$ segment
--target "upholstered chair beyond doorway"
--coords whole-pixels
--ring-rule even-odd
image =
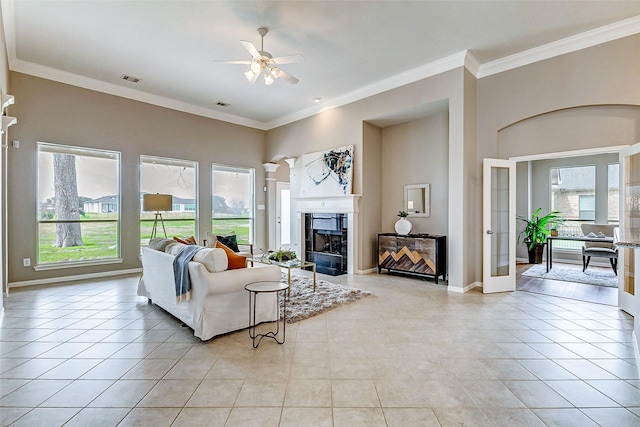
[[[582,250],[583,272],[587,270],[591,257],[609,258],[613,271],[617,276],[618,254],[618,249],[614,244],[607,242],[585,242]],[[613,237],[614,243],[618,240],[618,227],[614,225],[602,224],[581,224],[582,233],[586,236],[597,237],[604,236],[609,237]]]

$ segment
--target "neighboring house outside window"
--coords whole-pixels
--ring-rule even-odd
[[[596,195],[596,165],[579,166],[555,167],[550,169],[551,209],[560,212],[562,217],[567,221],[559,227],[559,235],[582,235],[581,224],[586,223],[594,223],[597,218],[605,218],[605,212],[598,213],[598,199],[605,196],[604,194]],[[608,190],[606,196],[607,201],[606,214],[607,222],[617,224],[618,220],[619,185],[618,178],[618,164],[609,164],[607,170],[607,180]],[[581,242],[560,241],[554,242],[554,248],[579,250],[582,246]],[[600,205],[602,210],[605,205]],[[601,176],[600,181],[605,179]]]
[[[254,243],[254,169],[215,164],[212,167],[212,232],[219,235],[235,232],[240,243]]]
[[[596,195],[579,195],[579,219],[585,221],[595,221],[596,207]]]
[[[120,152],[53,144],[38,142],[38,235],[36,269],[58,268],[66,265],[91,264],[109,262],[120,262],[120,242],[119,235],[120,217],[118,208],[120,200],[119,188],[120,166]]]

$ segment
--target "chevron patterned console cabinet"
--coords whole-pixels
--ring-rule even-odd
[[[446,247],[446,236],[423,234],[415,234],[401,235],[394,233],[379,233],[378,238],[378,274],[385,268],[390,272],[404,273],[434,278],[437,285],[439,278],[446,279],[447,252]]]

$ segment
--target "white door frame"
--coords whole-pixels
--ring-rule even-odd
[[[483,288],[484,293],[515,291],[516,287],[516,229],[515,225],[516,219],[516,194],[515,190],[516,178],[516,162],[512,160],[494,159],[484,158],[483,163]],[[495,213],[493,209],[492,199],[496,186],[493,182],[491,170],[495,168],[502,168],[508,170],[508,186],[506,194],[508,206],[507,228],[501,231],[502,235],[506,232],[508,256],[507,274],[500,273],[494,275],[492,267],[493,250],[496,239],[500,238],[499,230],[492,230],[492,224],[495,224]]]

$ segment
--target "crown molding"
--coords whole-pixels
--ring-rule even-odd
[[[481,65],[480,63],[471,52],[472,51],[467,51],[464,60],[464,65],[467,70],[475,77],[477,78],[478,77],[478,73]]]
[[[640,33],[640,16],[636,16],[615,23],[591,30],[549,43],[492,61],[480,65],[477,78],[481,78],[527,65],[544,60],[608,42],[639,33]]]
[[[6,49],[7,53],[7,57],[9,64],[16,59],[16,42],[15,38],[16,34],[15,27],[15,21],[14,2],[7,0],[0,0],[0,6],[2,9],[2,16],[4,31]]]
[[[333,99],[321,105],[308,108],[266,123],[267,130],[268,130],[294,122],[334,108],[338,107],[408,84],[457,68],[461,67],[465,65],[465,57],[469,51],[465,50],[449,56],[412,69],[348,93],[342,96]]]

